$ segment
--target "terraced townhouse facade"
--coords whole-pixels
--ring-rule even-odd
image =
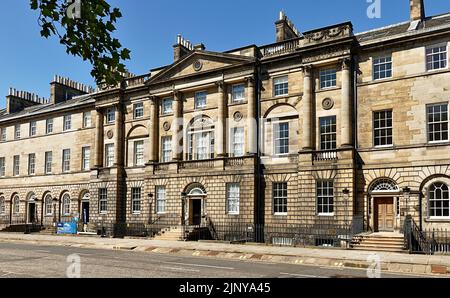
[[[236,223],[315,226],[322,222],[359,225],[361,231],[401,231],[405,216],[410,215],[422,227],[449,227],[450,143],[448,132],[450,87],[448,48],[450,37],[450,13],[426,18],[422,1],[410,0],[411,19],[406,22],[361,33],[354,33],[350,22],[300,33],[282,12],[276,24],[276,43],[263,46],[252,45],[221,53],[206,50],[204,45],[192,45],[180,35],[174,47],[174,63],[143,75],[126,77],[118,87],[93,89],[57,76],[51,83],[51,98],[47,100],[12,89],[7,97],[7,107],[0,115],[0,221],[5,225],[21,222],[38,222],[45,226],[78,217],[92,229],[106,223],[150,225],[165,221],[179,225],[199,225],[206,221],[232,225]]]

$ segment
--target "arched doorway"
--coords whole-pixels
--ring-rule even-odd
[[[206,202],[207,193],[204,187],[201,184],[195,183],[187,187],[185,193],[184,191],[185,196],[184,201],[184,211],[185,217],[184,224],[189,225],[196,226],[201,225],[203,218],[207,215]]]
[[[89,224],[90,220],[90,195],[89,191],[85,191],[81,193],[80,200],[80,221],[85,225]]]
[[[382,178],[373,182],[369,188],[370,207],[369,207],[372,214],[371,223],[374,232],[393,232],[401,229],[399,217],[400,217],[400,202],[401,192],[396,182],[391,179],[386,178]]]
[[[37,206],[38,206],[37,202],[37,198],[35,194],[34,193],[30,193],[27,197],[27,223],[32,224],[34,224],[38,222],[38,210]]]

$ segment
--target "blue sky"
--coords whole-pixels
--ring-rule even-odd
[[[171,63],[173,56],[172,47],[179,32],[194,43],[203,42],[210,51],[223,51],[251,44],[261,45],[274,42],[274,22],[282,8],[301,32],[349,20],[354,23],[355,33],[407,20],[409,19],[409,0],[382,0],[381,19],[369,19],[366,14],[368,0],[224,0],[193,0],[189,1],[171,0],[108,0],[112,5],[120,7],[124,16],[119,22],[116,34],[123,44],[132,51],[132,60],[127,62],[127,66],[130,71],[137,74],[146,73],[149,69]],[[29,0],[0,0],[0,70],[0,107],[4,107],[5,97],[9,87],[36,93],[45,97],[49,97],[49,84],[54,74],[66,76],[83,83],[95,85],[90,75],[90,65],[78,58],[66,54],[64,49],[55,38],[46,40],[40,37],[36,13],[29,9]],[[450,0],[425,0],[427,16],[450,12]]]

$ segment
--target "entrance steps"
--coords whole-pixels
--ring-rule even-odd
[[[182,227],[170,227],[168,228],[163,229],[152,239],[156,240],[173,241],[184,241],[186,238],[185,232],[186,230]]]
[[[353,238],[351,244],[351,248],[355,250],[372,251],[395,252],[405,252],[404,247],[404,239],[403,235],[396,233],[374,233],[372,234],[358,235]]]

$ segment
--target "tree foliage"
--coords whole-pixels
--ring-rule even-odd
[[[123,61],[130,59],[130,50],[123,48],[118,39],[112,37],[112,33],[116,30],[115,24],[122,15],[119,8],[113,8],[108,4],[106,0],[79,0],[80,5],[76,7],[74,0],[30,0],[31,9],[39,12],[38,24],[41,28],[41,36],[48,38],[52,36],[56,36],[62,45],[66,47],[66,52],[75,56],[79,56],[85,61],[89,61],[93,67],[91,73],[98,85],[105,84],[112,86],[116,85],[122,79],[122,75],[126,72]],[[75,12],[75,17],[72,8],[80,8],[80,10]]]

